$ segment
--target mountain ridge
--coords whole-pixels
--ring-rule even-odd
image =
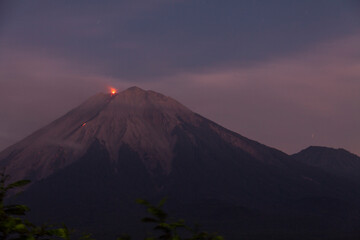
[[[360,183],[360,157],[342,148],[332,148],[321,146],[311,146],[297,153],[292,155],[295,158],[299,161],[306,164],[323,170],[335,175],[349,179]]]

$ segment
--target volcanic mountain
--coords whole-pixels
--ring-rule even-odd
[[[32,207],[32,217],[37,221],[65,222],[76,228],[94,232],[101,239],[113,239],[115,233],[127,232],[140,234],[138,222],[142,215],[133,200],[139,197],[155,201],[168,196],[168,208],[177,216],[201,223],[211,230],[217,230],[229,239],[239,239],[240,235],[252,239],[268,237],[275,239],[288,238],[299,239],[308,236],[352,236],[359,225],[358,213],[359,190],[352,182],[301,162],[276,149],[271,148],[230,131],[195,113],[171,98],[155,92],[133,87],[117,94],[98,94],[50,124],[0,153],[0,166],[5,166],[8,174],[17,179],[28,178],[33,182],[20,199]]]
[[[110,156],[111,162],[116,162],[119,156],[118,151],[120,147],[126,145],[139,154],[149,173],[158,170],[164,173],[169,173],[171,169],[172,149],[177,138],[171,133],[181,121],[198,125],[199,117],[183,106],[172,99],[151,91],[147,92],[136,87],[132,87],[125,91],[118,94],[105,94],[101,93],[91,98],[81,105],[47,126],[43,128],[1,153],[0,157],[7,166],[7,173],[21,178],[28,177],[35,181],[45,178],[54,172],[72,163],[85,154],[91,145],[96,141],[105,147]]]
[[[360,157],[347,151],[344,149],[337,149],[325,147],[316,146],[312,146],[303,150],[298,153],[293,155],[296,158],[300,161],[304,163],[324,170],[335,175],[350,179],[360,183]]]

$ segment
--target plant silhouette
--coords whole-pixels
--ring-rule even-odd
[[[28,180],[22,180],[14,182],[8,184],[10,177],[3,172],[0,175],[0,240],[58,240],[62,239],[67,240],[73,240],[72,233],[74,232],[64,225],[61,227],[46,224],[40,225],[36,225],[25,218],[26,213],[30,210],[27,206],[19,204],[7,205],[4,202],[6,197],[13,192],[19,192],[19,190],[31,182]],[[138,199],[137,203],[144,205],[151,216],[142,218],[142,222],[154,225],[152,232],[148,233],[144,240],[223,240],[223,237],[216,234],[210,234],[204,231],[200,231],[197,227],[190,227],[186,225],[184,220],[179,220],[173,221],[169,220],[168,214],[162,209],[167,199],[163,198],[157,205],[153,205],[147,201],[142,199]],[[85,234],[78,240],[95,240],[91,234]],[[122,237],[119,237],[115,240],[132,240],[131,236],[123,235]]]

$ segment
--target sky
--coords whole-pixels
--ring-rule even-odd
[[[1,0],[0,5],[0,150],[18,141],[64,114],[98,92],[106,92],[110,85],[122,91],[131,86],[154,90],[176,99],[194,111],[241,135],[291,154],[313,145],[344,148],[360,156],[360,0],[250,0],[246,1],[234,0],[102,0],[70,1],[40,0],[24,1]]]

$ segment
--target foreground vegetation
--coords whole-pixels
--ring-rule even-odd
[[[27,180],[22,180],[11,183],[8,183],[10,177],[3,172],[0,175],[0,240],[59,240],[63,239],[68,240],[74,240],[73,231],[64,225],[60,227],[58,226],[45,224],[39,225],[33,223],[26,219],[26,213],[30,210],[27,206],[19,204],[7,205],[4,202],[6,197],[11,193],[20,192],[18,190],[31,182]],[[170,221],[168,215],[162,208],[166,201],[162,200],[159,204],[153,205],[145,200],[140,199],[136,202],[145,206],[151,217],[143,217],[142,222],[154,225],[153,226],[153,231],[147,234],[144,240],[223,240],[223,237],[216,234],[210,234],[206,232],[198,230],[198,227],[190,227],[186,225],[184,220]],[[84,240],[96,240],[89,234],[85,234],[81,237],[75,239]],[[124,235],[120,237],[116,240],[132,240],[131,236]]]

